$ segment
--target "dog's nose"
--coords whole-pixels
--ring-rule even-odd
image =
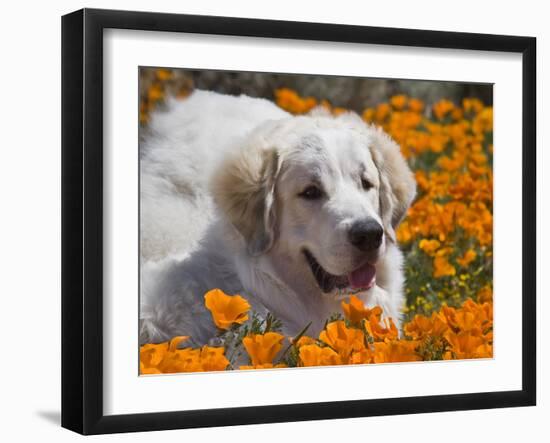
[[[362,251],[369,251],[377,248],[382,244],[383,229],[378,222],[373,219],[368,219],[354,222],[348,232],[349,242]]]

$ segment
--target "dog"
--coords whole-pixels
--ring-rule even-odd
[[[304,116],[292,116],[266,99],[231,96],[197,90],[184,100],[169,99],[165,110],[155,112],[140,142],[140,286],[140,343],[167,341],[173,336],[187,335],[195,346],[207,343],[217,334],[210,315],[204,305],[204,294],[213,288],[244,296],[259,316],[271,314],[282,321],[284,334],[293,336],[311,322],[307,335],[318,335],[330,315],[341,311],[341,301],[353,293],[369,307],[377,305],[399,326],[404,299],[403,288],[402,255],[396,243],[395,231],[415,196],[415,180],[397,144],[379,128],[368,124],[351,111],[335,117],[321,107]]]

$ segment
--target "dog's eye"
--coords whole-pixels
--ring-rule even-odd
[[[373,187],[372,183],[370,183],[367,179],[363,178],[362,177],[361,182],[362,187],[364,190],[368,190],[372,188]]]
[[[312,185],[310,185],[303,191],[299,194],[299,196],[305,199],[312,200],[318,199],[322,197],[323,193],[321,189],[316,186]]]

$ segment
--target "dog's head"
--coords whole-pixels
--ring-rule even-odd
[[[296,291],[320,291],[333,296],[368,289],[375,283],[376,265],[384,255],[389,242],[395,242],[395,228],[403,217],[415,194],[415,181],[396,143],[380,129],[366,125],[356,114],[346,114],[336,118],[320,115],[296,117],[264,124],[250,136],[246,145],[224,163],[215,176],[212,189],[216,203],[244,240],[249,254],[253,256],[264,255],[268,257],[277,278]]]

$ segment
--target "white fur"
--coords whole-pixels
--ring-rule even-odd
[[[217,287],[229,294],[242,294],[260,315],[271,312],[283,321],[285,334],[294,335],[309,322],[314,322],[307,334],[316,335],[330,315],[341,310],[339,294],[322,294],[302,253],[307,247],[326,271],[336,275],[348,274],[367,260],[376,265],[376,286],[357,295],[369,306],[381,305],[386,315],[399,321],[403,300],[402,256],[394,242],[394,229],[414,196],[414,181],[396,145],[382,132],[365,124],[353,113],[335,118],[318,111],[309,116],[293,117],[266,100],[196,91],[185,101],[168,101],[166,110],[155,113],[140,145],[141,167],[141,277],[140,342],[167,340],[176,335],[191,335],[194,344],[206,343],[216,333],[209,313],[204,306],[204,293]],[[350,224],[361,217],[370,217],[384,226],[385,234],[381,247],[366,254],[360,253],[345,240]],[[317,202],[306,202],[296,195],[311,179],[312,173],[326,188],[327,198]],[[361,188],[359,174],[365,174],[374,187],[367,192]]]

